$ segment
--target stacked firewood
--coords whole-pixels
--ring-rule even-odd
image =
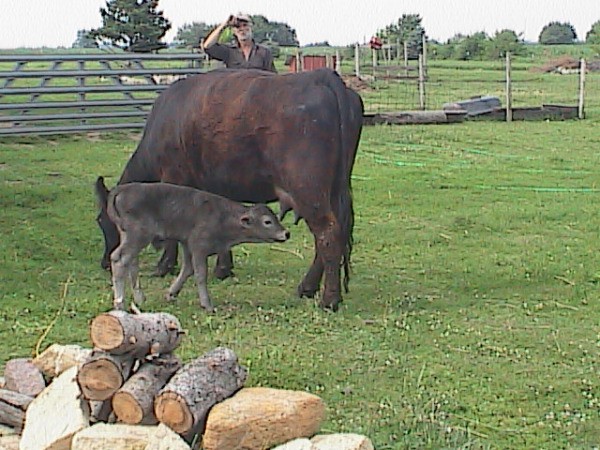
[[[150,425],[161,422],[185,437],[191,437],[202,430],[211,407],[231,396],[242,387],[246,379],[246,370],[239,365],[237,357],[231,349],[219,347],[184,365],[173,352],[178,346],[184,333],[177,318],[167,313],[151,313],[129,314],[123,311],[112,311],[96,317],[91,323],[90,334],[94,350],[78,371],[77,380],[83,396],[89,402],[92,421]]]

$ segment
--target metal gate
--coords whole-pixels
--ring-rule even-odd
[[[79,55],[0,55],[0,135],[51,134],[142,128],[153,103],[159,93],[177,79],[202,72],[204,55],[196,53],[166,53],[162,54],[101,54]]]

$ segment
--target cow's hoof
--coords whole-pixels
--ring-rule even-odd
[[[169,292],[168,291],[165,295],[165,300],[168,302],[173,302],[176,300],[177,296],[177,294],[173,294]]]
[[[330,312],[337,312],[339,308],[339,302],[335,302],[329,303],[320,302],[319,305],[322,310]]]
[[[172,275],[176,274],[176,267],[175,265],[167,264],[158,264],[154,272],[154,276],[159,277],[163,277],[169,274]]]
[[[314,298],[319,289],[318,288],[306,288],[302,283],[298,286],[297,291],[297,293],[298,297],[302,298],[303,297]]]
[[[230,277],[234,276],[234,274],[232,270],[228,268],[224,267],[215,267],[214,271],[213,272],[215,277],[220,280],[223,280]]]

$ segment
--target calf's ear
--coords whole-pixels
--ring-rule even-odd
[[[102,209],[106,209],[107,205],[107,199],[109,191],[105,185],[103,176],[99,176],[96,181],[95,186],[95,190],[98,206]]]
[[[252,224],[253,223],[253,219],[251,215],[249,214],[245,214],[241,216],[240,221],[241,225],[245,228],[249,228]]]

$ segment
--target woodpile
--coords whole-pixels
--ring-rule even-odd
[[[94,448],[162,450],[197,449],[266,449],[303,439],[302,448],[317,450],[371,450],[372,446],[367,438],[351,440],[347,435],[322,435],[306,440],[317,433],[325,416],[325,405],[319,397],[303,392],[264,388],[244,388],[247,372],[231,349],[219,347],[184,364],[174,353],[180,343],[184,333],[177,318],[167,313],[147,313],[129,314],[122,311],[112,311],[93,318],[89,329],[94,350],[71,345],[53,345],[33,360],[21,358],[9,361],[5,368],[4,378],[0,378],[0,423],[13,429],[12,436],[0,436],[0,448],[27,450],[87,449]]]

